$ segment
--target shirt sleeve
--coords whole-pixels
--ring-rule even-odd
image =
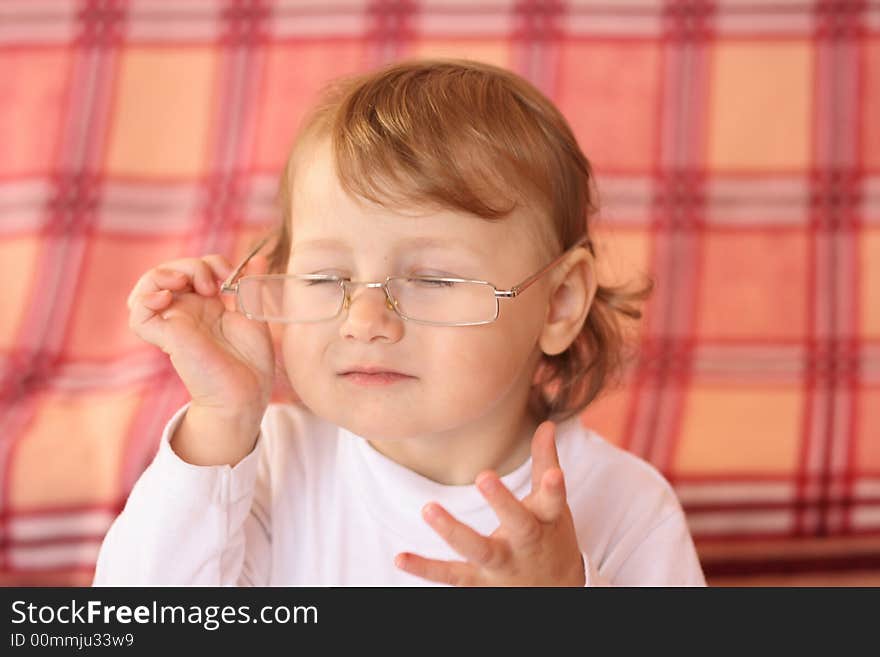
[[[693,541],[686,523],[685,515],[676,502],[674,510],[659,521],[634,546],[631,551],[613,572],[591,563],[588,567],[588,582],[604,586],[707,586]]]
[[[264,441],[262,426],[253,451],[236,465],[198,466],[183,461],[172,449],[169,441],[189,407],[189,402],[174,414],[164,429],[156,456],[135,484],[123,510],[114,521],[104,539],[99,552],[93,586],[194,585],[268,585],[270,565],[269,485],[267,465],[261,457]]]

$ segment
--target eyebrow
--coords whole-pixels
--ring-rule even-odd
[[[483,255],[481,251],[469,244],[462,241],[423,236],[400,240],[395,246],[415,249],[422,248],[462,248],[476,255]],[[292,249],[293,253],[309,250],[322,250],[353,251],[352,247],[343,241],[335,238],[323,238],[307,241],[294,245]]]

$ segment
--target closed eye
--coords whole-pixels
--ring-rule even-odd
[[[467,277],[454,273],[438,271],[428,273],[416,272],[410,272],[405,275],[408,278],[418,279],[425,278],[454,278],[459,279]],[[309,272],[305,275],[314,275],[331,276],[339,279],[351,281],[351,277],[335,272],[329,272],[325,270]]]
[[[415,282],[424,286],[429,287],[451,287],[455,285],[455,282],[417,277],[406,279],[410,282]]]
[[[326,278],[320,278],[312,279],[306,278],[304,282],[307,286],[334,285],[338,285],[338,280],[347,280],[336,274],[331,274],[323,272],[312,272],[307,274],[292,274],[292,276],[321,276]]]

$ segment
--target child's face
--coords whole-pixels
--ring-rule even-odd
[[[368,439],[394,439],[453,431],[490,420],[490,415],[521,419],[525,411],[525,401],[541,353],[537,341],[547,313],[548,274],[515,299],[501,300],[498,320],[489,324],[459,327],[433,326],[406,321],[386,306],[384,290],[353,285],[351,307],[326,322],[283,325],[282,350],[287,375],[300,398],[313,412]],[[410,273],[487,280],[500,289],[508,289],[547,264],[524,220],[516,214],[495,223],[445,210],[403,215],[380,207],[356,202],[342,190],[334,174],[329,148],[323,143],[297,173],[293,195],[292,248],[288,273],[327,273],[345,276],[357,281],[384,281],[387,276]],[[377,364],[415,377],[383,386],[361,386],[339,373],[358,364]],[[454,242],[456,246],[413,250],[400,244],[413,237],[430,237]],[[306,243],[325,238],[338,239],[352,250],[308,249]]]

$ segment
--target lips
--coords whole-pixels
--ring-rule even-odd
[[[403,376],[411,376],[404,373],[387,367],[379,366],[354,366],[338,372],[342,375],[354,373],[371,374],[387,374]]]
[[[380,368],[364,368],[360,370],[356,369],[339,373],[340,378],[348,384],[366,388],[392,386],[396,384],[402,384],[416,378],[409,375],[404,374],[391,370]]]

